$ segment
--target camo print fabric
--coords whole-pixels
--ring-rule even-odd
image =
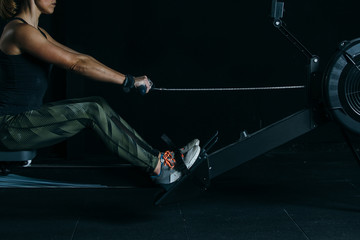
[[[12,116],[10,115],[0,116],[0,149],[7,150],[22,150],[37,149],[53,145],[69,138],[75,135],[85,128],[89,128],[95,131],[101,138],[109,149],[120,157],[128,161],[134,165],[145,168],[150,172],[155,168],[158,161],[158,151],[154,149],[141,138],[137,132],[133,129],[119,116],[110,107],[101,97],[89,97],[91,98],[74,99],[66,100],[47,104],[37,110],[33,110]]]

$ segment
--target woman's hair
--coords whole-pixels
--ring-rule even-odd
[[[19,8],[22,1],[20,0],[0,0],[0,17],[4,19],[8,19],[13,17],[17,12],[17,11]]]

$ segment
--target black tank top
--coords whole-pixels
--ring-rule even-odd
[[[0,50],[0,115],[15,115],[23,112],[40,108],[43,103],[43,98],[47,89],[49,76],[51,68],[51,64],[40,60],[26,53],[23,53],[19,55],[7,55]],[[14,18],[11,20],[18,19],[26,23],[25,20],[18,18]],[[39,29],[39,30],[46,38],[46,35]]]

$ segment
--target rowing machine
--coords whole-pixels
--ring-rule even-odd
[[[357,136],[360,132],[360,38],[342,42],[339,48],[329,63],[323,74],[319,73],[320,58],[312,53],[292,34],[288,30],[283,22],[284,2],[272,0],[272,15],[274,27],[280,31],[307,59],[307,77],[305,85],[307,90],[307,108],[293,114],[269,126],[251,134],[244,132],[238,141],[212,153],[199,158],[200,163],[191,170],[190,177],[186,176],[178,183],[160,196],[154,204],[162,204],[177,201],[185,196],[193,196],[195,192],[200,193],[208,188],[212,179],[236,167],[292,140],[313,130],[324,123],[334,120],[340,125],[343,130],[345,139],[351,148],[356,158],[360,163],[360,155],[355,145]]]

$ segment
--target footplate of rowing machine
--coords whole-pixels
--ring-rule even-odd
[[[194,165],[190,170],[189,173],[184,176],[178,181],[170,185],[165,191],[161,193],[155,201],[155,205],[159,205],[181,201],[193,198],[199,195],[208,189],[210,185],[210,180],[209,171],[210,169],[207,152],[218,140],[218,131],[204,146],[197,160]]]
[[[209,171],[209,165],[208,161],[207,156],[202,156],[198,158],[196,166],[193,166],[188,174],[184,176],[178,181],[172,184],[165,192],[161,193],[159,197],[155,200],[155,205],[159,205],[164,204],[186,200],[195,197],[205,191],[206,191],[210,184]]]

